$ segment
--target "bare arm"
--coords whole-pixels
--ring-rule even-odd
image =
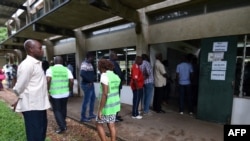
[[[47,76],[46,79],[47,77],[47,89],[49,92],[50,89],[51,79],[52,78]]]
[[[69,90],[72,91],[73,89],[74,79],[69,79]]]
[[[108,85],[106,85],[102,83],[101,82],[102,88],[102,95],[100,103],[98,110],[98,119],[101,119],[102,114],[102,110],[104,107],[106,103],[108,94]]]

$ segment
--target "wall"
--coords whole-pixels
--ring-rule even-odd
[[[76,42],[74,41],[70,42],[68,42],[57,45],[54,46],[54,55],[59,55],[68,54],[75,53],[76,51]]]
[[[151,25],[149,28],[149,35],[150,43],[153,44],[157,43],[177,41],[193,39],[199,39],[209,37],[213,37],[231,35],[246,34],[250,33],[250,19],[249,21],[250,6],[246,7],[243,7],[235,9],[228,10],[206,14],[185,18],[178,19],[163,23]],[[159,34],[161,36],[155,36]]]
[[[250,104],[250,100],[249,96],[247,99],[246,97],[244,98],[234,97],[233,100],[233,106],[232,111],[231,124],[238,125],[249,125],[250,121],[250,114],[249,110]]]
[[[136,35],[134,29],[129,29],[127,30],[119,31],[111,33],[105,34],[106,35],[101,35],[86,39],[86,45],[88,49],[88,50],[92,51],[99,50],[108,49],[124,47],[128,47],[135,46],[136,44]]]
[[[177,41],[206,38],[207,37],[213,37],[229,35],[247,34],[250,33],[250,19],[249,21],[250,6],[245,7],[234,9],[217,12],[212,13],[174,20],[157,24],[151,25],[149,27],[149,44],[156,44]],[[86,45],[88,50],[91,51],[124,47],[136,46],[136,35],[134,29],[129,29],[127,30],[119,31],[102,35],[101,35],[86,39]],[[55,46],[55,55],[66,54],[75,52],[75,42],[68,43],[62,44]],[[155,46],[162,46],[160,45],[152,45]],[[161,36],[155,36],[159,34]]]

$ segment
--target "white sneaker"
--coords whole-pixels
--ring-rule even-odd
[[[133,119],[142,119],[142,116],[138,115],[139,116],[132,116]]]
[[[188,113],[191,115],[193,115],[193,113],[191,112]]]
[[[183,115],[183,112],[180,112],[181,115]]]

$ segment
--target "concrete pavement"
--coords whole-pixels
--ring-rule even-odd
[[[116,123],[117,131],[117,135],[120,139],[128,141],[223,141],[223,125],[216,123],[209,122],[196,119],[195,115],[191,116],[185,113],[184,115],[180,115],[175,108],[171,104],[163,106],[163,108],[167,113],[156,113],[152,111],[150,112],[153,115],[145,116],[140,120],[131,118],[131,105],[122,104],[121,110],[120,114],[124,120],[124,121]],[[83,97],[74,96],[74,97],[69,98],[68,104],[68,116],[78,121],[80,120],[81,106]],[[94,128],[95,128],[94,120],[85,124]],[[98,104],[96,100],[96,109]]]

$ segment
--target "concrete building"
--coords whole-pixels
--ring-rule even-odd
[[[244,0],[148,0],[144,1],[136,0],[30,0],[17,0],[13,1],[5,0],[0,1],[0,26],[5,26],[8,30],[8,38],[1,43],[0,53],[11,59],[7,59],[8,62],[0,61],[6,63],[20,62],[24,57],[23,42],[27,39],[32,38],[40,40],[43,42],[46,53],[44,59],[51,61],[55,55],[62,55],[64,59],[72,63],[75,69],[74,75],[76,79],[76,84],[80,82],[79,71],[79,67],[87,51],[93,51],[96,55],[96,61],[101,57],[108,57],[109,52],[114,50],[118,53],[120,65],[127,75],[135,56],[144,53],[149,54],[152,65],[155,59],[155,53],[162,52],[164,59],[169,60],[169,71],[172,79],[175,79],[175,69],[182,55],[187,54],[191,54],[198,58],[199,66],[199,82],[197,100],[197,107],[196,114],[197,118],[213,122],[237,124],[250,124],[250,112],[247,110],[250,105],[250,100],[246,97],[250,96],[248,85],[248,75],[249,71],[248,64],[249,57],[250,29],[250,0]],[[124,85],[122,91],[121,97],[123,103],[131,104],[132,91],[129,86]],[[173,82],[170,96],[174,99],[178,99],[178,95],[176,86]],[[75,89],[75,93],[81,94],[80,86],[76,85]],[[98,71],[97,73],[97,90],[98,92]]]

